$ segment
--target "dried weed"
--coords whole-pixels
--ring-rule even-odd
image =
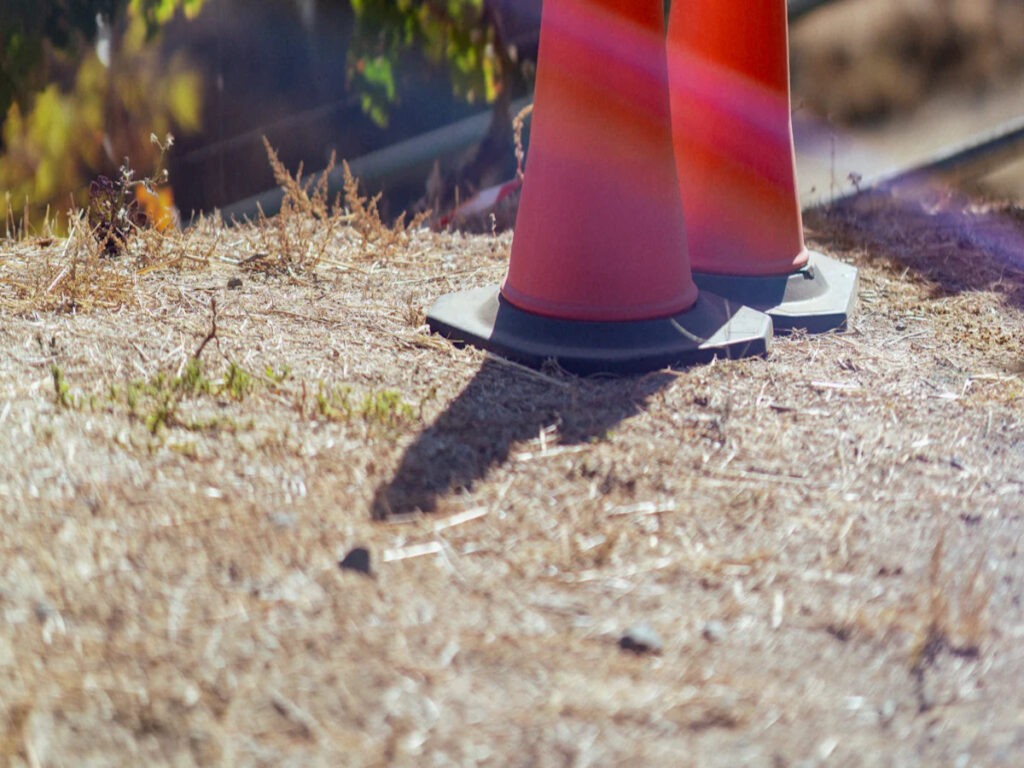
[[[533,114],[533,105],[531,104],[522,109],[515,117],[513,121],[514,144],[515,148],[515,155],[517,166],[517,177],[521,182],[524,178],[524,173],[525,153],[523,140],[523,136],[526,120]]]
[[[302,165],[294,176],[287,170],[268,141],[263,138],[275,179],[285,194],[280,213],[270,219],[260,210],[249,236],[249,248],[254,254],[242,260],[240,265],[246,272],[288,276],[294,279],[311,275],[322,261],[334,238],[335,232],[347,219],[336,204],[332,210],[328,200],[328,175],[334,166],[335,160],[333,153],[324,174],[304,180]]]
[[[934,705],[933,697],[927,691],[926,677],[928,672],[935,667],[941,654],[945,651],[966,659],[976,659],[981,655],[988,632],[987,612],[995,586],[983,577],[985,557],[981,556],[958,591],[959,571],[945,572],[943,566],[946,535],[945,529],[940,535],[929,561],[926,602],[921,613],[922,620],[911,651],[911,670],[921,711],[926,711]]]
[[[353,177],[347,162],[343,162],[344,190],[332,203],[329,199],[329,178],[337,163],[333,152],[325,171],[305,180],[301,163],[294,176],[286,167],[265,137],[264,142],[274,177],[284,194],[281,211],[275,217],[266,217],[261,208],[248,239],[249,250],[254,254],[242,260],[241,265],[247,272],[269,275],[282,275],[297,279],[311,276],[333,248],[339,250],[354,237],[358,240],[358,260],[384,262],[409,245],[411,235],[428,217],[424,214],[417,215],[407,225],[404,213],[391,227],[384,223],[379,210],[380,194],[368,198],[360,194],[358,180]]]
[[[0,264],[0,282],[9,288],[5,303],[7,310],[19,313],[33,311],[56,312],[76,312],[99,308],[115,309],[134,301],[135,274],[130,265],[107,258],[104,246],[93,237],[85,211],[79,213],[70,219],[70,233],[61,246],[49,240],[37,245],[29,242],[20,244],[15,248],[15,255]]]
[[[67,213],[67,237],[58,239],[53,233],[60,228],[47,211],[39,238],[34,236],[27,209],[19,225],[10,216],[6,222],[7,244],[0,251],[0,284],[8,289],[0,292],[0,306],[10,312],[81,312],[96,309],[114,309],[135,304],[138,277],[166,269],[206,269],[219,243],[220,226],[214,239],[195,236],[203,230],[203,223],[183,232],[164,221],[155,223],[140,207],[138,194],[155,195],[156,186],[167,181],[165,169],[146,179],[136,180],[127,160],[114,179],[102,176],[91,184],[89,205],[84,209],[73,209]],[[174,142],[169,135],[163,143],[153,135],[152,140],[164,153]]]
[[[361,249],[364,257],[387,261],[409,245],[412,233],[421,228],[430,218],[432,212],[426,211],[415,214],[410,221],[406,222],[407,215],[404,211],[390,227],[383,222],[379,210],[380,194],[367,198],[359,193],[359,181],[352,174],[348,163],[343,161],[344,183],[344,206],[351,218],[351,226],[361,239]]]
[[[976,657],[981,653],[988,628],[986,615],[995,587],[985,579],[983,572],[985,559],[982,555],[958,590],[960,571],[945,572],[943,566],[946,532],[942,531],[929,561],[928,581],[920,631],[911,653],[912,667],[915,671],[922,671],[943,648],[964,657]]]

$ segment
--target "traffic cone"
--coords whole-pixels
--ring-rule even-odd
[[[770,314],[776,330],[803,328],[815,333],[844,327],[855,304],[858,270],[805,248],[797,188],[790,101],[787,0],[686,0],[672,3],[668,39],[668,56],[674,145],[684,213],[687,221],[689,252],[696,285]]]
[[[536,367],[551,358],[573,373],[640,372],[669,366],[767,352],[772,329],[767,316],[697,291],[685,258],[686,242],[672,151],[662,0],[544,0],[530,149],[507,277],[499,290],[496,286],[441,297],[427,316],[431,329],[457,341],[469,343]]]

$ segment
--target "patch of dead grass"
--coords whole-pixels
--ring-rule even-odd
[[[91,233],[84,215],[80,214],[70,220],[70,235],[61,242],[49,239],[17,243],[9,250],[0,266],[0,280],[6,287],[6,309],[21,313],[31,311],[54,312],[69,312],[88,311],[95,308],[115,309],[133,301],[134,272],[126,263],[109,258]]]
[[[284,193],[281,211],[270,219],[260,210],[253,227],[246,230],[247,250],[253,254],[240,259],[241,268],[251,273],[286,275],[296,279],[311,276],[332,248],[337,249],[343,239],[356,239],[355,262],[385,263],[409,246],[413,235],[429,217],[429,213],[414,216],[407,224],[404,213],[390,226],[383,221],[379,209],[380,195],[365,197],[359,192],[359,181],[352,175],[347,162],[343,161],[344,189],[333,202],[329,200],[328,179],[335,167],[336,159],[333,153],[326,169],[318,175],[304,179],[301,164],[294,176],[281,162],[272,146],[264,139],[269,161],[276,181]]]
[[[134,301],[72,313],[2,304],[0,407],[0,649],[0,756],[14,764],[243,765],[676,765],[682,753],[709,767],[818,760],[945,764],[968,748],[979,763],[995,757],[1017,727],[1024,659],[1019,652],[1024,420],[1012,335],[978,330],[1024,323],[1014,281],[979,239],[963,254],[934,248],[949,232],[884,199],[875,210],[808,216],[817,247],[862,268],[862,303],[847,334],[779,339],[769,360],[729,361],[637,379],[588,381],[553,370],[532,374],[425,335],[421,311],[442,293],[500,280],[511,240],[407,230],[391,251],[370,253],[353,221],[339,220],[316,267],[291,279],[239,279],[238,244],[260,239],[256,223],[226,230],[212,220],[183,235],[201,270],[174,264],[174,239],[146,272],[141,252],[108,263],[132,275]],[[620,633],[643,620],[665,640],[658,657],[621,653]],[[43,247],[28,240],[0,244],[0,263],[6,271]],[[371,552],[371,576],[340,570],[337,562],[356,546]],[[398,506],[386,522],[371,519],[382,496]],[[169,391],[174,415],[149,428]],[[208,386],[187,370],[198,357]],[[216,418],[231,428],[193,429]],[[134,414],[126,390],[139,382]]]

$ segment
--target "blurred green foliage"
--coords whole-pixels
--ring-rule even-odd
[[[495,20],[482,0],[350,0],[356,19],[356,27],[348,57],[348,83],[360,96],[363,110],[380,126],[387,125],[391,106],[400,98],[399,72],[418,72],[423,65],[446,68],[456,97],[471,102],[492,103],[496,98],[509,72],[509,57],[498,38]]]
[[[363,109],[378,125],[387,126],[391,106],[399,100],[401,93],[400,72],[418,72],[424,64],[446,70],[453,86],[454,95],[469,102],[493,103],[501,91],[522,75],[515,53],[500,37],[502,7],[515,8],[514,2],[505,4],[500,0],[349,0],[356,17],[356,26],[348,56],[348,83],[359,95]],[[663,0],[667,20],[672,0]]]
[[[180,8],[188,19],[196,18],[202,9],[205,0],[131,0],[131,10],[144,21],[148,38],[152,38],[164,24],[172,20]]]
[[[5,115],[12,103],[17,102],[23,109],[32,97],[46,85],[50,69],[45,54],[49,51],[60,56],[73,56],[92,43],[97,33],[97,17],[104,19],[108,25],[115,26],[129,14],[144,21],[147,39],[152,39],[163,25],[180,9],[190,18],[194,18],[200,11],[205,0],[4,0],[0,5],[0,115]]]
[[[13,209],[36,215],[50,205],[63,206],[71,200],[80,205],[87,197],[89,179],[112,170],[126,157],[143,173],[156,163],[160,150],[149,142],[150,134],[197,130],[200,120],[200,77],[180,55],[163,60],[156,46],[150,45],[165,24],[180,11],[193,18],[201,9],[204,0],[3,0],[0,4],[0,192],[0,216],[6,219]],[[103,55],[96,46],[101,23],[106,32]]]
[[[5,115],[11,104],[17,101],[22,107],[45,84],[47,75],[44,57],[44,45],[63,52],[79,47],[83,39],[95,34],[97,13],[112,16],[118,5],[124,5],[127,0],[100,0],[90,3],[67,0],[8,0],[0,5],[0,115]]]
[[[182,56],[165,57],[153,43],[165,25],[179,13],[191,18],[202,10],[205,0],[0,0],[0,218],[27,207],[35,215],[53,203],[63,209],[71,198],[80,206],[87,196],[88,182],[99,174],[112,174],[127,157],[140,174],[149,174],[159,152],[149,141],[149,135],[199,130],[201,115],[201,78]],[[347,55],[347,84],[360,98],[363,110],[380,126],[387,126],[392,107],[401,100],[403,87],[422,87],[424,71],[443,72],[449,79],[455,97],[470,103],[493,103],[520,73],[514,54],[501,41],[499,4],[486,0],[332,0],[351,7],[356,26]]]

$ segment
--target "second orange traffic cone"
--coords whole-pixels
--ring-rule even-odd
[[[790,103],[787,0],[678,0],[673,2],[667,42],[675,152],[695,282],[701,287],[771,314],[777,330],[804,328],[813,332],[844,327],[855,303],[858,270],[805,248],[797,189]]]
[[[686,241],[673,156],[664,36],[663,0],[544,0],[531,141],[507,278],[502,285],[442,296],[427,316],[432,329],[458,341],[474,344],[534,366],[552,358],[573,372],[640,372],[668,366],[766,352],[772,329],[767,316],[706,293],[697,294],[685,256]]]

